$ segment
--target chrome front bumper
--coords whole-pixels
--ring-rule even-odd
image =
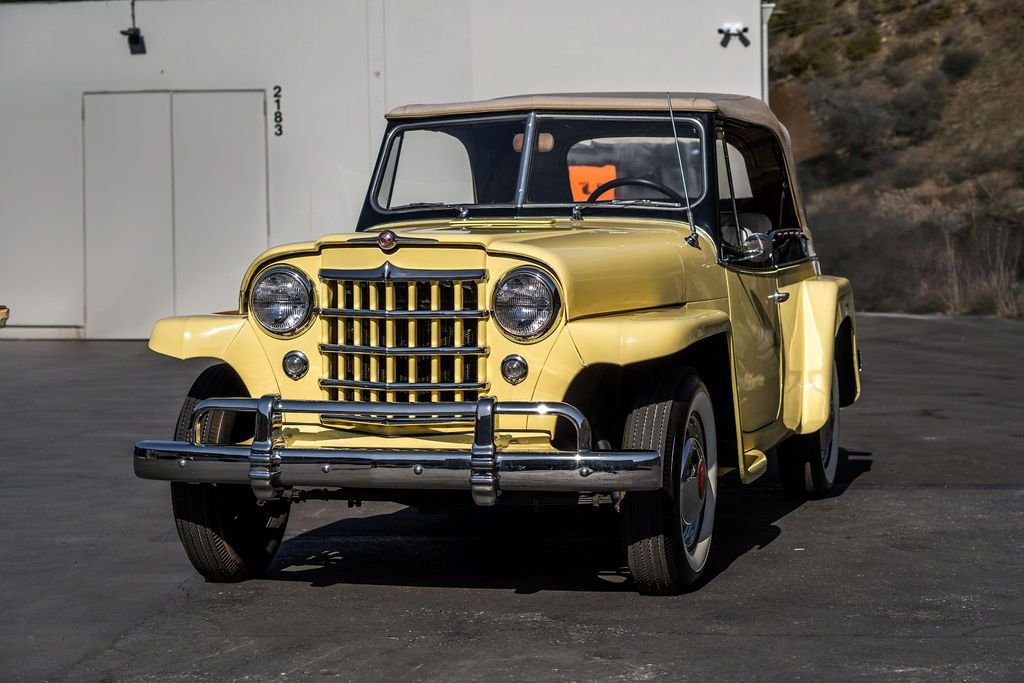
[[[138,477],[171,481],[251,485],[256,496],[264,500],[277,498],[293,487],[329,487],[363,489],[469,490],[478,505],[494,505],[501,490],[515,491],[592,493],[622,491],[655,490],[661,487],[662,463],[657,451],[591,451],[591,428],[582,413],[566,403],[500,402],[485,397],[473,403],[382,403],[284,400],[272,394],[256,399],[207,399],[195,406],[189,441],[142,441],[135,446],[134,469]],[[321,448],[309,449],[279,447],[279,436],[283,413],[320,414],[323,418],[382,423],[473,423],[474,442],[469,450],[418,450]],[[522,452],[498,452],[494,442],[496,415],[552,415],[569,420],[577,431],[576,451]],[[215,445],[195,443],[195,426],[209,411],[221,411],[255,412],[255,435],[251,445]]]

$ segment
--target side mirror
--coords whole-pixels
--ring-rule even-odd
[[[763,263],[769,261],[772,256],[773,239],[768,234],[762,233],[753,233],[744,239],[742,247],[744,259],[754,263]]]

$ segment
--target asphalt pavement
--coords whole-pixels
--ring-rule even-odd
[[[0,342],[0,497],[0,680],[291,680],[295,679],[406,680],[896,679],[900,680],[1017,679],[1024,675],[1024,323],[975,318],[945,319],[860,316],[858,334],[865,362],[863,400],[842,412],[843,473],[833,498],[797,505],[787,501],[771,472],[752,487],[724,486],[709,580],[697,593],[669,598],[637,596],[625,572],[613,514],[586,510],[557,514],[472,512],[427,514],[390,504],[305,503],[294,507],[286,541],[266,578],[237,585],[206,584],[190,567],[177,541],[167,485],[134,478],[130,450],[138,439],[169,437],[183,394],[205,362],[168,360],[129,342]]]

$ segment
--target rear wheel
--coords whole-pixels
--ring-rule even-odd
[[[703,572],[710,552],[717,497],[717,444],[713,406],[707,389],[694,369],[687,369],[676,379],[660,378],[651,383],[627,418],[623,438],[624,449],[657,450],[663,457],[663,483],[660,491],[628,493],[622,501],[622,531],[629,567],[638,590],[646,594],[675,594],[694,587]]]
[[[778,462],[781,482],[788,494],[797,499],[815,499],[825,497],[833,486],[837,476],[839,461],[840,415],[838,376],[837,367],[833,364],[829,417],[820,430],[810,434],[792,436],[777,446]]]
[[[260,504],[248,485],[202,484],[171,482],[172,506],[179,537],[189,559],[197,571],[211,582],[236,582],[261,575],[275,555],[283,537],[290,510],[290,501],[270,501]],[[175,440],[187,440],[193,408],[200,400],[212,397],[231,397],[247,395],[247,391],[230,366],[222,364],[207,369],[196,379],[183,404],[175,433]],[[201,443],[217,444],[236,443],[250,437],[252,431],[236,423],[236,414],[217,411],[204,418],[199,434]]]

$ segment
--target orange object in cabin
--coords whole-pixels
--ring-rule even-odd
[[[587,200],[591,193],[603,184],[617,178],[617,170],[615,165],[610,164],[601,166],[573,165],[569,166],[569,178],[574,201],[581,202]],[[615,199],[615,189],[613,188],[602,194],[599,200]]]

